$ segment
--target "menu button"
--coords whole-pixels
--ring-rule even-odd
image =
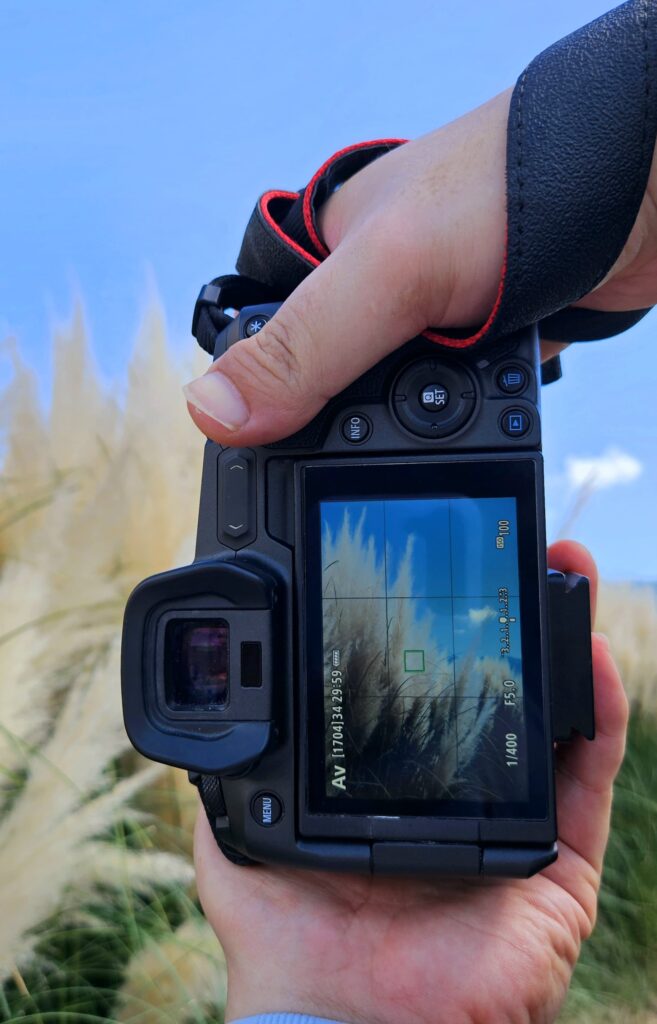
[[[260,825],[267,828],[273,826],[280,820],[283,810],[282,804],[279,798],[273,793],[261,793],[252,800],[251,809],[252,815],[255,821]]]

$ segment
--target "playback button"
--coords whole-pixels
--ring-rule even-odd
[[[532,421],[528,412],[523,409],[512,408],[505,410],[500,419],[500,424],[503,431],[508,437],[515,438],[519,438],[525,436],[529,431],[532,425]]]
[[[355,413],[343,419],[340,427],[342,436],[344,440],[351,444],[358,445],[364,443],[370,436],[372,432],[372,425],[369,419],[361,413]]]

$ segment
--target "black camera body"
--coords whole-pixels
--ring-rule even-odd
[[[422,337],[409,341],[338,395],[303,430],[279,442],[247,450],[205,446],[195,562],[143,581],[130,596],[124,623],[122,674],[125,726],[136,749],[154,760],[186,768],[199,788],[217,841],[230,859],[382,874],[443,874],[527,877],[556,858],[553,745],[576,731],[593,738],[593,713],[588,580],[547,571],[540,422],[540,359],[536,328],[527,328],[483,351],[447,350]],[[218,336],[215,358],[276,314],[277,303],[243,308]]]

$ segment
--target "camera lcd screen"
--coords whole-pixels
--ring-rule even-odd
[[[322,572],[313,577],[322,592],[318,611],[322,630],[314,632],[314,646],[320,645],[323,723],[321,780],[314,774],[319,806],[343,811],[377,808],[376,813],[419,813],[419,802],[440,806],[454,816],[485,805],[494,816],[510,806],[527,805],[530,798],[530,727],[536,732],[536,697],[540,698],[540,670],[536,672],[535,650],[528,651],[531,676],[539,680],[527,706],[525,686],[528,668],[523,641],[531,631],[522,627],[528,607],[522,593],[519,499],[513,494],[452,493],[411,497],[376,493],[350,497],[321,497],[314,509]],[[530,573],[523,582],[527,591],[536,588]],[[469,490],[483,490],[481,479]]]

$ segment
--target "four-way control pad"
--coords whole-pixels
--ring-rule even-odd
[[[477,393],[474,379],[464,367],[441,360],[421,359],[408,366],[397,379],[392,389],[392,409],[403,426],[414,434],[428,438],[441,438],[454,433],[465,425],[475,409]]]

